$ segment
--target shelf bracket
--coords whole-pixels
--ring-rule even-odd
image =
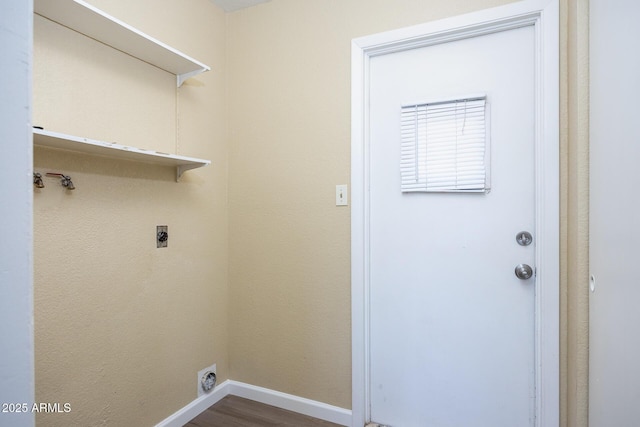
[[[200,166],[189,164],[183,164],[185,165],[180,165],[176,166],[176,182],[179,182],[179,180],[183,173],[189,170],[196,168]]]
[[[209,70],[208,68],[204,68],[181,74],[177,74],[177,87],[181,87],[182,84],[188,79],[194,76]]]

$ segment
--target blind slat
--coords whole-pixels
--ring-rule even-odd
[[[459,99],[432,104],[410,105],[401,108],[400,123],[401,161],[400,159],[401,187],[402,192],[431,191],[467,191],[478,192],[487,191],[487,175],[485,158],[487,153],[486,118],[486,97],[471,99]]]

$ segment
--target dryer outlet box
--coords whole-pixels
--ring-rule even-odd
[[[216,364],[214,364],[199,371],[198,370],[197,379],[197,396],[199,397],[206,394],[209,394],[213,389],[208,392],[206,392],[203,388],[202,384],[203,377],[204,377],[206,373],[211,372],[217,375],[216,368]]]

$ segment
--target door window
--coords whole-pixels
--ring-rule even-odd
[[[490,188],[489,181],[489,145],[486,95],[427,103],[407,105],[401,107],[401,192],[488,192]]]

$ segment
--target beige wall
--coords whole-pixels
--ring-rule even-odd
[[[268,3],[229,15],[230,197],[230,344],[231,376],[235,379],[350,408],[350,318],[349,211],[334,205],[334,185],[350,181],[350,39],[501,4],[509,1],[385,1],[273,0]],[[583,56],[586,48],[584,0],[561,0],[562,212],[561,414],[563,426],[586,426],[587,389],[587,303],[582,285],[588,271],[585,256],[587,237],[585,228],[588,170],[584,93],[588,93]]]
[[[228,15],[230,135],[230,347],[231,375],[234,379],[347,408],[351,408],[350,241],[350,209],[335,206],[335,184],[350,183],[350,43],[353,38],[506,3],[494,0],[473,1],[353,0],[273,0],[262,5]]]
[[[155,150],[211,159],[214,165],[184,173],[180,183],[175,183],[175,171],[169,168],[37,148],[34,154],[34,171],[70,174],[77,190],[64,191],[56,178],[45,178],[46,187],[34,193],[36,402],[70,402],[71,414],[38,414],[37,423],[46,426],[93,425],[153,425],[196,398],[196,372],[216,361],[221,380],[228,378],[227,323],[227,146],[225,96],[225,43],[224,14],[207,0],[95,1],[97,6],[213,67],[213,71],[197,76],[177,90],[174,76],[36,15],[35,19],[33,123],[46,129]],[[169,248],[155,248],[155,225],[169,225]]]

